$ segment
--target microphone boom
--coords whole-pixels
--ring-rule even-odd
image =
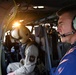
[[[73,32],[70,32],[66,34],[62,34],[62,36],[60,33],[60,37],[65,37],[71,35],[75,33],[75,31],[71,31]]]

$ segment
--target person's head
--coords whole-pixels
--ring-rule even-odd
[[[58,24],[58,29],[57,30],[61,36],[60,35],[61,39],[62,42],[67,42],[72,44],[73,43],[76,41],[76,5],[70,5],[72,6],[68,6],[61,9],[57,12],[57,16],[59,17]],[[75,25],[75,30],[74,28]],[[73,23],[74,23],[74,24],[73,25]]]
[[[18,28],[16,28],[11,31],[11,36],[15,39],[19,40],[22,44],[27,43],[28,39],[29,41],[30,35],[30,30],[26,27],[22,25]]]

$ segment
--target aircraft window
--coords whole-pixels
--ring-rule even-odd
[[[10,35],[10,30],[6,32],[5,31],[3,42],[5,42],[5,37],[8,35],[6,34]]]
[[[53,27],[56,31],[57,30],[57,26],[53,26],[52,29]]]
[[[35,34],[35,30],[34,28],[32,34]]]
[[[50,26],[50,23],[46,23],[45,26],[48,26],[46,25]]]
[[[31,31],[32,30],[32,26],[25,26]],[[33,29],[32,34],[35,34],[35,30],[33,26]]]
[[[31,31],[32,30],[32,26],[25,26]]]

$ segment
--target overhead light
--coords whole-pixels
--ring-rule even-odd
[[[43,6],[33,6],[34,10],[35,9],[39,8],[37,9],[43,9],[45,7]]]
[[[38,8],[44,8],[44,6],[38,6]]]
[[[35,9],[39,8],[37,6],[33,6],[34,10]]]
[[[15,22],[12,27],[15,28],[16,27],[20,27],[21,24],[19,22]]]
[[[18,22],[23,22],[25,20],[21,20]]]

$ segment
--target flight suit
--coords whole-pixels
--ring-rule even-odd
[[[71,47],[70,49],[64,56],[61,60],[58,66],[54,75],[76,75],[76,41]]]
[[[21,63],[20,62],[10,63],[7,68],[7,73],[14,72],[15,74],[16,75],[34,75],[34,71],[33,73],[37,60],[38,54],[38,48],[34,45],[33,44],[29,46],[25,51],[25,59],[23,59],[24,63],[24,65]]]

